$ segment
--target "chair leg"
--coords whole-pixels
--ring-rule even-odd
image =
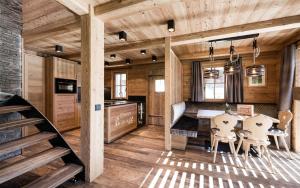
[[[273,164],[272,163],[270,154],[268,149],[267,146],[263,145],[265,146],[263,146],[265,151],[267,155],[268,161],[270,165],[272,173],[273,172],[274,172]]]
[[[231,152],[234,156],[235,157],[236,157],[236,153],[234,143],[233,141],[229,141],[229,144]]]
[[[292,156],[290,152],[289,147],[288,147],[285,139],[284,136],[279,136],[281,139],[288,154],[291,160],[292,158]]]
[[[276,146],[279,151],[280,148],[279,147],[277,135],[276,137],[274,134],[274,138]]]
[[[240,138],[236,151],[236,153],[237,155],[239,151],[242,143],[243,142],[243,138]]]
[[[244,152],[245,159],[245,163],[244,161],[245,165],[244,163],[245,167],[246,168],[247,168],[248,156],[248,155],[250,148],[250,144],[248,143],[246,144],[245,145],[245,154]]]
[[[219,140],[217,138],[215,141],[214,150],[213,163],[215,163],[216,159],[216,158],[218,147]]]
[[[212,152],[215,144],[215,138],[216,137],[212,136],[213,139],[211,143],[211,150]]]

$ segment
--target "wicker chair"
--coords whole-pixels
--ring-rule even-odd
[[[277,149],[279,150],[278,137],[280,138],[285,148],[288,153],[290,158],[292,158],[289,148],[287,145],[285,138],[286,137],[288,136],[287,130],[293,118],[293,114],[289,111],[280,111],[278,117],[280,121],[279,125],[275,128],[270,129],[268,133],[268,136],[273,136],[274,138]]]
[[[211,129],[213,136],[213,140],[212,149],[214,148],[213,164],[216,160],[216,156],[219,142],[228,143],[230,147],[231,152],[236,158],[236,155],[234,143],[236,140],[236,135],[234,131],[234,127],[236,126],[238,122],[238,118],[235,116],[227,114],[224,114],[217,116],[214,118],[214,122],[216,127]]]

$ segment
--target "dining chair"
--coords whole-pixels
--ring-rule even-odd
[[[280,122],[277,127],[278,128],[271,128],[268,133],[268,136],[273,136],[274,138],[277,149],[279,150],[278,137],[280,138],[290,158],[292,158],[290,151],[285,139],[288,135],[287,131],[293,118],[293,114],[289,110],[287,111],[280,111],[278,115],[278,118]]]
[[[267,158],[273,172],[273,166],[268,148],[268,145],[270,145],[270,142],[268,136],[268,131],[271,127],[273,122],[271,119],[264,115],[260,114],[260,115],[254,117],[248,118],[243,122],[243,128],[244,129],[239,132],[240,139],[236,152],[238,152],[243,142],[244,146],[245,154],[245,167],[247,166],[246,164],[248,160],[248,154],[251,146],[252,146],[256,147],[260,156],[265,153],[267,154]]]
[[[219,142],[228,143],[232,154],[236,157],[236,155],[234,143],[236,140],[236,135],[234,131],[234,127],[236,126],[238,122],[238,118],[235,116],[228,114],[217,115],[213,120],[215,125],[215,127],[211,129],[213,137],[212,135],[212,139],[213,139],[212,149],[214,149],[213,164],[214,162],[215,164],[218,147]]]

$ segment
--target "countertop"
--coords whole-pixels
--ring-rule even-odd
[[[136,103],[132,101],[120,100],[105,100],[104,105],[104,107],[108,107],[115,106],[124,105]]]

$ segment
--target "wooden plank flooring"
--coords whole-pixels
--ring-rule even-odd
[[[147,126],[134,131],[110,144],[105,144],[105,149],[104,174],[96,179],[93,183],[81,183],[77,184],[65,183],[62,187],[79,188],[118,187],[122,188],[141,187],[148,187],[152,188],[157,187],[161,188],[166,187],[208,187],[267,187],[271,188],[276,187],[285,187],[287,188],[300,187],[300,155],[293,153],[294,160],[287,159],[287,153],[283,151],[271,150],[274,165],[278,172],[275,174],[271,173],[266,158],[259,158],[251,156],[247,165],[248,169],[237,166],[239,164],[244,166],[241,154],[236,161],[231,154],[225,153],[217,155],[217,164],[212,164],[212,154],[203,149],[195,148],[189,148],[185,151],[176,150],[169,152],[164,150],[164,133],[162,127],[154,126]],[[80,130],[76,130],[64,133],[66,139],[77,153],[80,154]],[[35,175],[39,176],[55,168],[59,161],[44,169],[39,169],[33,172]],[[24,155],[30,153],[28,148]],[[36,150],[36,147],[30,151]]]

